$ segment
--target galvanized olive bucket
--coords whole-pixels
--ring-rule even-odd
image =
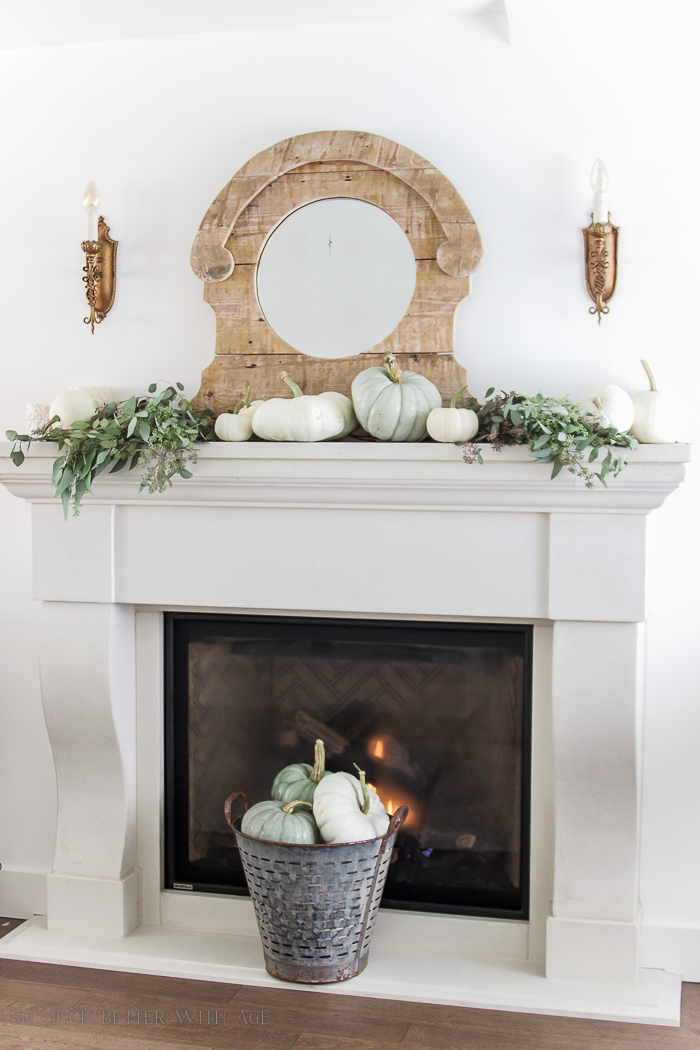
[[[384,836],[356,843],[306,845],[274,842],[251,837],[238,830],[230,821],[230,800],[227,800],[227,817],[234,830],[263,945],[266,968],[269,973],[282,979],[312,984],[337,982],[357,976],[367,965],[371,933],[379,906],[397,833],[408,813],[408,807],[402,806],[394,815]]]

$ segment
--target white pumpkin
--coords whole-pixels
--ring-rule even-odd
[[[442,398],[436,386],[425,377],[410,371],[401,371],[393,354],[387,354],[384,359],[385,367],[371,367],[358,374],[353,381],[351,391],[356,413],[362,427],[372,436],[380,440],[405,442],[422,441],[427,435],[426,421],[431,410],[441,406]]]
[[[325,392],[318,395],[304,395],[301,388],[283,371],[280,376],[293,392],[293,398],[273,398],[263,402],[253,416],[252,427],[254,434],[266,440],[308,442],[331,440],[344,437],[358,426],[352,403],[346,396],[336,392]]]
[[[577,403],[584,411],[589,412],[595,416],[606,426],[613,427],[622,432],[628,431],[634,422],[634,405],[629,394],[621,388],[615,385],[610,384],[589,388],[577,397]]]
[[[384,835],[389,827],[390,818],[376,792],[367,788],[364,771],[358,770],[360,779],[344,772],[326,775],[316,787],[313,798],[313,812],[323,841],[327,843],[339,843],[364,841]]]
[[[70,390],[57,396],[52,402],[49,409],[49,418],[59,416],[60,424],[64,427],[69,427],[75,422],[89,420],[95,412],[94,400],[87,392],[80,390]]]
[[[678,431],[677,408],[671,396],[657,389],[654,377],[646,360],[641,360],[649,380],[650,390],[636,392],[632,396],[635,412],[631,433],[642,443],[673,443],[678,441]]]
[[[469,384],[465,384],[453,397],[448,408],[439,407],[431,410],[427,418],[426,425],[428,433],[433,439],[440,442],[463,443],[470,440],[477,434],[479,427],[479,420],[477,415],[472,409],[456,408],[456,402],[459,397],[467,388]]]
[[[99,407],[116,402],[117,398],[115,392],[111,388],[95,386],[78,386],[69,388],[73,391],[78,390],[87,394],[93,401],[97,401]]]
[[[247,441],[252,435],[252,420],[258,408],[263,404],[262,399],[249,403],[250,386],[246,392],[246,399],[239,401],[231,413],[224,413],[218,416],[215,422],[215,434],[222,441]]]

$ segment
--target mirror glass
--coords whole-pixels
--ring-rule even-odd
[[[351,356],[370,349],[391,334],[406,313],[415,289],[416,265],[410,242],[397,222],[378,206],[351,198],[329,198],[309,203],[291,213],[271,232],[263,248],[257,270],[257,294],[262,313],[273,331],[294,349],[314,357],[337,358]]]

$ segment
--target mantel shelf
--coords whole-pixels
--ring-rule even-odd
[[[103,474],[94,485],[94,495],[84,497],[84,504],[112,505],[245,506],[351,508],[490,510],[543,512],[648,513],[659,506],[682,481],[690,453],[688,444],[646,445],[629,454],[629,464],[617,479],[609,479],[607,489],[597,482],[592,490],[565,470],[552,482],[550,465],[537,464],[524,447],[507,447],[499,452],[483,447],[484,465],[463,463],[462,446],[433,443],[380,443],[351,441],[334,443],[226,442],[201,445],[191,480],[177,479],[164,494],[139,493],[139,471]],[[13,494],[32,503],[54,502],[49,472],[59,449],[54,444],[33,444],[22,467],[16,468],[9,458],[10,443],[0,443],[0,480]]]

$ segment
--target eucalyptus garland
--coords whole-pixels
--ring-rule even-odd
[[[482,405],[468,394],[464,401],[465,406],[476,412],[479,420],[479,429],[475,438],[463,446],[465,463],[483,462],[480,446],[486,443],[498,452],[504,445],[527,444],[530,452],[540,463],[553,463],[551,477],[555,478],[564,467],[585,482],[586,487],[592,488],[596,479],[607,487],[606,476],[617,476],[627,463],[626,453],[619,449],[636,449],[639,443],[633,436],[606,425],[598,418],[566,398],[546,397],[539,393],[532,398],[512,392],[495,395],[494,387],[486,392],[486,402]],[[597,472],[586,465],[597,461],[602,454]]]
[[[180,382],[155,394],[157,383],[148,386],[148,395],[134,396],[123,402],[115,402],[99,407],[95,402],[95,411],[88,421],[77,421],[69,426],[62,426],[57,416],[32,435],[19,435],[10,429],[6,433],[7,439],[14,442],[11,458],[18,467],[24,462],[23,442],[28,446],[34,441],[58,443],[60,454],[53,465],[52,480],[56,495],[61,497],[66,518],[71,503],[77,516],[84,494],[91,493],[93,480],[107,469],[111,474],[126,468],[144,467],[138,491],[163,492],[175,475],[190,479],[192,475],[185,465],[197,461],[197,451],[193,447],[194,442],[216,440],[214,430],[215,416],[210,410],[196,411],[182,393],[184,387]]]

